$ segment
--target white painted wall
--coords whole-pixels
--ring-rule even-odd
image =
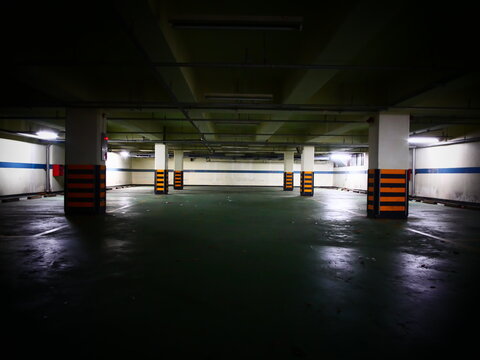
[[[129,171],[124,171],[131,169],[132,158],[125,158],[116,153],[109,152],[107,155],[106,168],[107,166],[106,183],[107,186],[126,185],[132,184],[132,173]]]
[[[258,186],[283,186],[283,176],[284,166],[283,161],[260,162],[220,161],[208,161],[198,158],[191,162],[189,157],[185,157],[184,164],[184,184],[189,185]],[[153,185],[153,171],[147,171],[154,169],[154,159],[150,158],[132,158],[132,183]],[[315,171],[320,171],[331,172],[328,174],[315,174],[315,186],[332,186],[333,177],[332,170],[332,163],[328,162],[317,162],[315,165]],[[299,186],[300,175],[295,172],[294,179],[294,185]],[[300,162],[294,164],[294,171],[301,172],[301,167]],[[174,161],[171,157],[169,160],[169,169],[173,170]],[[173,184],[173,174],[170,174],[168,183]],[[274,173],[263,173],[254,171],[274,171]],[[209,172],[201,172],[207,170]]]
[[[5,139],[0,139],[0,163],[4,163],[0,166],[0,196],[13,195],[42,192],[46,191],[46,146],[24,141]],[[129,169],[131,166],[131,158],[123,158],[119,155],[114,153],[108,153],[107,168],[107,186],[122,185],[132,184],[132,175],[130,171],[119,171],[119,169]],[[64,164],[65,160],[65,152],[63,144],[55,145],[50,146],[50,164]],[[63,191],[64,176],[54,177],[52,169],[49,172],[51,188],[52,191]],[[14,164],[34,164],[42,168],[16,168],[10,167]]]
[[[362,190],[367,190],[367,176],[368,164],[363,166],[355,166],[334,168],[333,185],[337,187],[344,188]]]
[[[334,173],[333,180],[333,186],[343,188],[353,189],[360,190],[367,190],[367,176],[369,165],[369,159],[368,154],[364,154],[364,165],[360,166],[352,166],[336,167],[333,169]]]
[[[480,166],[480,142],[469,143],[421,148],[416,148],[416,169],[431,169],[432,173],[417,173],[415,177],[415,195],[423,197],[480,203],[480,173],[478,173]],[[367,163],[363,166],[339,167],[334,169],[333,185],[339,187],[345,188],[367,190],[367,174],[358,173],[360,171],[368,169],[368,159],[365,159]],[[457,173],[464,170],[465,168],[473,168],[476,173]],[[454,173],[438,173],[438,171],[454,171]],[[410,156],[412,156],[412,150],[410,150]],[[411,188],[409,193],[413,195]],[[410,187],[413,185],[410,180]],[[412,163],[410,159],[410,168]]]
[[[184,158],[185,185],[283,186],[283,161],[267,162],[226,162],[214,161],[208,162],[204,159],[196,159],[192,161],[188,158]],[[480,203],[480,173],[416,173],[416,195],[428,197]],[[480,168],[480,142],[469,143],[416,149],[416,169]],[[107,163],[107,186],[134,184],[153,184],[154,159],[130,158],[123,159],[117,154],[109,153]],[[41,192],[45,191],[45,168],[9,168],[0,166],[0,195],[8,195]],[[363,166],[333,168],[332,162],[315,162],[315,172],[327,172],[322,174],[315,173],[315,186],[334,186],[367,190],[367,174],[358,172],[368,169],[368,162]],[[40,166],[45,165],[46,151],[45,146],[28,142],[5,139],[0,139],[0,163],[11,163],[36,164]],[[64,145],[51,145],[51,164],[64,164]],[[50,175],[52,190],[60,192],[63,188],[63,177],[54,177]],[[299,186],[301,166],[299,161],[294,166],[294,185]],[[188,170],[216,170],[219,172],[188,172]],[[279,171],[276,173],[256,173],[247,171]],[[242,173],[224,172],[223,171],[243,170],[248,172]],[[127,169],[132,167],[133,172],[114,170],[117,169]],[[173,159],[169,159],[169,169],[173,169]],[[173,174],[169,178],[173,183]]]
[[[28,193],[40,192],[45,190],[46,172],[45,168],[41,169],[23,168],[12,168],[0,167],[0,195],[6,195]],[[45,165],[46,151],[45,146],[26,142],[6,139],[0,139],[0,162],[11,163],[34,164]]]
[[[423,197],[427,197],[480,203],[480,173],[417,173],[415,180],[415,195]],[[416,149],[416,169],[437,169],[480,168],[480,142],[469,143],[423,148]]]

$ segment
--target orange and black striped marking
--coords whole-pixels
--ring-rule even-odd
[[[167,194],[168,192],[168,170],[156,170],[155,173],[154,185],[155,189],[155,194]]]
[[[302,196],[313,196],[314,192],[314,172],[312,171],[302,171],[301,174],[300,192]]]
[[[64,206],[66,214],[85,213],[105,213],[106,205],[106,167],[103,165],[67,164],[65,167],[65,175]]]
[[[292,191],[294,187],[293,182],[293,172],[284,172],[283,190],[286,191]]]
[[[408,215],[408,177],[407,170],[387,169],[370,169],[368,172],[368,184],[367,207],[367,216],[375,218],[406,218]]]
[[[174,189],[179,190],[183,189],[183,171],[174,171]]]

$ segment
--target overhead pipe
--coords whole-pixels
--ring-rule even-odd
[[[281,69],[304,70],[322,70],[367,71],[412,71],[416,72],[433,71],[446,71],[475,70],[470,67],[455,67],[415,66],[389,66],[367,65],[349,65],[327,64],[312,64],[262,63],[255,63],[235,62],[231,63],[225,62],[150,62],[153,67],[172,67],[195,68],[229,68],[252,69]],[[144,63],[123,61],[37,61],[33,62],[27,61],[22,62],[16,62],[6,63],[10,66],[21,67],[37,66],[52,67],[56,66],[85,67],[107,66],[118,67],[131,67],[144,66]]]
[[[208,132],[203,135],[210,135],[233,136],[240,136],[244,137],[251,136],[284,136],[295,137],[293,136],[302,137],[363,137],[368,137],[368,135],[356,135],[334,134],[329,135],[321,134],[293,134],[271,133],[254,133],[250,134],[244,133],[213,132]],[[107,132],[108,135],[115,134],[164,134],[163,132],[147,131],[117,131],[115,132]],[[168,135],[198,135],[198,133],[192,132],[168,132]]]
[[[343,144],[322,143],[300,142],[252,142],[230,141],[209,141],[209,144],[214,145],[235,145],[258,146],[258,145],[265,146],[313,146],[346,147],[350,147],[367,148],[368,144],[363,143],[357,144]],[[130,140],[110,139],[108,142],[113,144],[117,143],[121,144],[136,143],[155,143],[178,144],[203,144],[203,140],[196,140],[192,139],[186,140],[150,140],[146,139],[138,140]]]
[[[355,123],[361,124],[365,122],[361,121],[351,120],[325,119],[308,120],[304,119],[235,119],[223,118],[217,119],[191,118],[190,120],[197,122],[205,122],[209,121],[229,123],[232,122],[237,123],[244,122],[247,124],[251,122],[282,123],[284,122],[289,123],[346,123],[350,124]],[[428,115],[429,116],[422,116],[412,115],[411,118],[413,124],[432,124],[432,121],[422,120],[420,119],[436,118],[441,124],[450,125],[477,125],[478,122],[473,119],[480,119],[480,117],[473,117],[469,116],[465,117],[461,117],[457,116],[451,117],[442,116],[440,117]],[[189,121],[185,119],[174,118],[144,117],[108,117],[107,121]],[[34,121],[41,120],[65,120],[65,117],[39,116],[0,116],[0,120],[30,120]],[[470,119],[473,121],[447,121],[443,119]]]
[[[392,110],[407,111],[449,111],[476,112],[480,113],[480,107],[464,107],[418,106],[363,105],[316,104],[277,104],[235,103],[184,103],[142,102],[120,101],[98,102],[82,101],[84,102],[61,103],[61,104],[53,102],[49,103],[23,104],[19,103],[15,104],[1,105],[1,108],[21,107],[36,108],[63,108],[67,107],[90,108],[117,109],[134,109],[141,110],[152,109],[177,110],[184,114],[184,111],[191,110],[229,110],[234,111],[243,110],[252,111],[299,112],[343,114],[350,113],[376,113],[382,111]],[[189,117],[187,121],[192,121]],[[208,119],[211,121],[216,119]]]

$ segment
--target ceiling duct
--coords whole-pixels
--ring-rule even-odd
[[[238,93],[208,93],[204,95],[206,100],[213,101],[247,101],[251,102],[255,101],[260,102],[273,102],[273,94],[260,94]]]
[[[262,30],[285,31],[301,31],[303,26],[303,17],[295,16],[225,16],[203,15],[187,15],[169,18],[169,22],[174,29],[196,29],[219,30]]]

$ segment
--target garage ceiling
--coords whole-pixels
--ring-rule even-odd
[[[344,1],[325,2],[263,1],[216,2],[196,1],[126,1],[59,3],[38,2],[25,8],[22,2],[3,2],[1,6],[1,70],[2,86],[0,104],[1,129],[5,131],[33,131],[43,128],[63,129],[66,107],[102,108],[107,115],[111,149],[152,150],[154,141],[165,141],[174,149],[184,149],[196,154],[264,154],[295,149],[304,144],[315,144],[317,152],[342,151],[364,151],[367,145],[368,120],[380,111],[411,115],[411,131],[450,139],[479,136],[480,127],[480,80],[476,44],[477,24],[474,11],[455,3],[455,8],[439,3],[434,8],[414,2]]]

